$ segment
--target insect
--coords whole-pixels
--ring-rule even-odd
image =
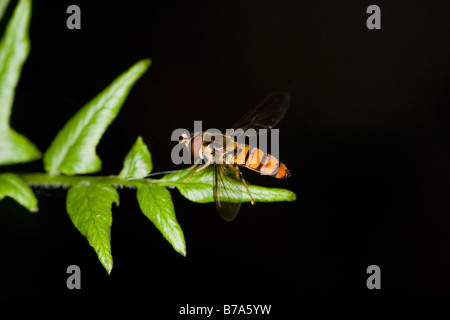
[[[234,181],[242,181],[253,205],[254,201],[239,166],[267,175],[277,178],[286,178],[290,176],[290,170],[275,157],[255,147],[239,141],[239,136],[233,136],[225,134],[217,135],[207,132],[195,132],[189,137],[184,133],[178,143],[184,143],[195,159],[194,165],[190,169],[196,168],[203,160],[206,162],[185,179],[187,180],[210,165],[214,165],[214,183],[213,188],[214,200],[219,215],[226,221],[232,221],[236,216],[242,204],[239,200],[242,195],[242,190]],[[290,104],[290,96],[286,93],[273,93],[267,97],[255,108],[246,114],[233,125],[232,129],[241,129],[245,131],[249,129],[267,129],[267,132],[275,126],[284,116]]]

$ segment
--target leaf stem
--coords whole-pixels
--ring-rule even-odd
[[[51,188],[66,187],[72,187],[81,184],[107,184],[116,187],[123,187],[136,188],[141,185],[176,186],[181,184],[173,181],[144,178],[146,179],[133,179],[121,178],[118,176],[85,176],[79,175],[75,176],[55,175],[50,175],[46,173],[16,173],[24,182],[33,187],[47,187]]]

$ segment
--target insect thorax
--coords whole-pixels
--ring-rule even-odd
[[[235,151],[237,145],[233,138],[227,136],[222,134],[212,134],[208,132],[204,132],[203,136],[202,149],[202,158],[206,161],[211,163],[222,164],[233,164],[235,159]]]

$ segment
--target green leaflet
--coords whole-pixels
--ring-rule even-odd
[[[40,151],[24,136],[15,131],[11,129],[3,131],[0,130],[0,165],[16,164],[19,163],[27,162],[39,159],[41,155]]]
[[[28,187],[26,183],[20,179],[17,175],[9,173],[0,175],[0,200],[6,197],[10,197],[17,201],[20,204],[32,212],[38,212],[37,200],[32,190]]]
[[[35,160],[40,158],[41,154],[34,144],[22,135],[10,128],[9,124],[12,106],[13,105],[15,89],[18,83],[23,65],[28,55],[30,46],[28,35],[28,29],[31,13],[31,0],[20,0],[15,9],[13,15],[8,24],[4,35],[0,42],[0,165],[21,163]]]
[[[140,136],[139,136],[131,149],[124,159],[124,164],[122,169],[118,177],[125,178],[142,178],[148,175],[152,170],[152,164],[150,152]]]
[[[6,10],[8,6],[9,2],[9,0],[0,0],[0,21],[1,21]]]
[[[15,89],[19,80],[22,68],[24,63],[27,58],[29,52],[30,46],[28,35],[28,29],[31,13],[31,2],[26,0],[21,0],[15,9],[12,17],[9,21],[4,35],[0,43],[0,102],[0,128],[8,127],[10,118],[11,110],[13,103]]]
[[[176,219],[174,208],[170,193],[165,187],[144,185],[138,185],[137,190],[137,198],[141,209],[144,214],[158,229],[162,234],[172,245],[175,250],[184,256],[186,255],[186,250],[183,232]],[[151,155],[147,147],[139,136],[137,140],[127,155],[124,160],[124,165],[119,176],[121,178],[142,178],[148,175],[152,169]]]
[[[97,144],[108,126],[116,117],[132,86],[148,68],[151,62],[149,58],[138,62],[120,76],[98,95],[94,98],[72,117],[59,132],[47,151],[45,152],[44,161],[45,170],[53,175],[59,172],[69,175],[92,173],[101,170],[101,161],[95,151]]]
[[[214,202],[213,193],[213,183],[214,177],[213,168],[209,167],[198,173],[185,182],[182,181],[193,172],[192,171],[184,170],[169,174],[163,177],[160,181],[174,182],[174,184],[183,196],[189,200],[199,203]],[[250,191],[255,202],[296,201],[296,195],[291,191],[285,189],[275,188],[269,188],[247,184]],[[234,199],[226,199],[229,201],[234,201],[251,202],[244,185],[240,182],[234,180],[230,180],[230,183],[241,189],[243,197]],[[233,196],[233,191],[228,195]]]
[[[92,185],[80,184],[68,190],[66,205],[69,216],[75,226],[87,239],[96,252],[99,259],[109,274],[112,269],[113,263],[110,244],[110,232],[112,221],[112,215],[111,208],[113,202],[119,205],[119,196],[117,192],[113,187],[104,184]]]
[[[176,219],[174,208],[170,193],[165,187],[142,185],[138,187],[137,194],[137,198],[141,209],[145,216],[147,216],[160,231],[165,238],[170,242],[175,250],[184,256],[186,255],[186,247],[183,232]]]

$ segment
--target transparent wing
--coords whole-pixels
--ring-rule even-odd
[[[234,180],[238,180],[239,172],[237,166],[231,165],[222,165],[214,164],[214,199],[217,210],[222,219],[229,222],[235,219],[240,208],[241,204],[240,200],[242,197],[242,190],[230,181]]]
[[[233,125],[232,128],[237,129],[242,128],[244,131],[250,128],[256,129],[265,129],[270,130],[279,123],[286,113],[290,104],[290,97],[288,93],[276,92],[278,93],[273,93],[268,96],[255,108],[246,114]]]

